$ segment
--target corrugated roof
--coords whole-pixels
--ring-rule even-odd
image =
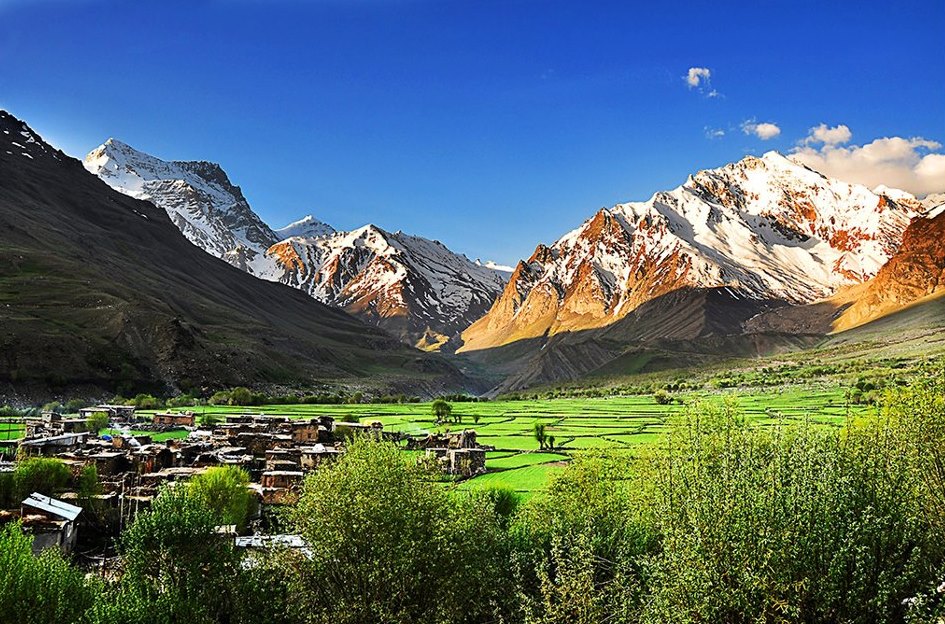
[[[290,534],[284,534],[280,535],[257,535],[238,537],[235,538],[235,545],[239,548],[269,548],[273,547],[298,548],[302,548],[307,547],[307,543],[300,535]]]
[[[75,506],[39,493],[35,492],[22,502],[22,505],[37,509],[66,519],[70,521],[74,521],[82,511],[81,507]]]

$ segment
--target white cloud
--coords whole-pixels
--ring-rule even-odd
[[[703,67],[690,67],[685,79],[690,88],[694,88],[702,86],[708,86],[711,75],[710,69]]]
[[[725,129],[719,128],[713,128],[706,126],[704,130],[705,137],[709,139],[715,139],[724,137],[726,133]]]
[[[804,139],[803,144],[808,145],[814,144],[837,145],[849,142],[852,137],[852,133],[847,125],[841,124],[831,128],[822,123],[820,125],[810,129],[808,137]]]
[[[840,139],[847,134],[852,135],[846,125],[824,131],[835,133],[812,141],[823,143],[818,147],[812,146],[806,140],[792,152],[792,158],[828,176],[874,188],[880,184],[907,191],[919,197],[938,192],[945,192],[945,154],[937,153],[943,146],[938,142],[922,138],[883,137],[864,145],[839,146]],[[846,133],[836,132],[840,128],[844,128]],[[819,127],[811,130],[812,137]]]
[[[753,120],[746,120],[741,126],[743,132],[750,135],[752,134],[765,141],[776,137],[781,134],[781,130],[775,123],[766,122],[758,123]]]

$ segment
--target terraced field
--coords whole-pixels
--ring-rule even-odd
[[[380,421],[386,430],[418,435],[447,430],[476,429],[480,443],[496,447],[487,456],[488,473],[459,485],[464,488],[504,486],[523,492],[539,491],[576,454],[594,449],[610,452],[626,451],[658,439],[668,420],[686,408],[681,404],[659,405],[651,395],[591,399],[557,399],[522,401],[497,401],[478,403],[453,403],[453,414],[461,416],[461,422],[437,427],[430,404],[279,405],[256,407],[207,406],[194,408],[196,412],[218,414],[259,413],[297,417],[329,415],[339,420],[356,419],[361,422]],[[842,389],[835,387],[793,387],[779,390],[757,390],[748,395],[728,391],[691,393],[674,395],[685,402],[703,401],[720,404],[727,397],[734,397],[745,415],[763,425],[791,419],[808,419],[828,426],[840,424],[848,415],[868,408],[858,406],[846,406]],[[545,433],[555,439],[553,452],[541,452],[533,433],[535,422],[545,423]]]
[[[25,428],[20,419],[12,419],[0,418],[0,440],[11,440],[23,437]]]

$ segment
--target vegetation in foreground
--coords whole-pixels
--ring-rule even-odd
[[[24,555],[26,540],[14,525],[0,533],[0,617],[19,622],[445,622],[941,622],[945,610],[945,378],[939,369],[885,395],[880,408],[834,429],[803,421],[761,426],[746,418],[732,404],[689,406],[648,451],[612,456],[586,453],[558,476],[547,490],[524,501],[506,489],[465,490],[445,486],[390,444],[356,442],[339,462],[309,475],[297,505],[281,521],[305,538],[310,548],[240,555],[214,528],[245,513],[242,504],[224,504],[215,492],[239,490],[233,475],[196,486],[167,488],[122,536],[124,575],[113,584],[84,578],[54,553],[35,559]]]

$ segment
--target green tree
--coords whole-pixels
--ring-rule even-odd
[[[234,597],[230,592],[233,578],[238,576],[238,557],[231,539],[218,534],[215,529],[218,524],[217,514],[189,487],[164,487],[155,499],[150,510],[139,514],[121,538],[120,547],[124,568],[119,591],[112,599],[110,607],[102,607],[96,618],[103,622],[152,622],[167,623],[185,621],[203,624],[227,621]]]
[[[64,405],[58,401],[54,401],[46,403],[42,407],[42,411],[45,412],[64,413],[65,409]]]
[[[201,426],[206,427],[212,426],[220,422],[221,418],[219,415],[213,412],[209,412],[203,411],[197,418],[197,424]]]
[[[652,489],[646,504],[664,548],[649,568],[651,586],[644,621],[680,620],[680,614],[687,614],[683,621],[902,621],[903,601],[936,581],[933,571],[945,565],[940,529],[929,521],[922,494],[921,472],[915,469],[916,441],[901,434],[893,420],[868,415],[838,431],[805,423],[772,427],[756,427],[731,405],[720,408],[702,406],[691,410],[675,424],[647,465],[654,471],[646,478]]]
[[[236,525],[241,532],[246,527],[250,517],[255,509],[255,498],[248,488],[249,484],[249,475],[242,469],[235,466],[210,467],[206,472],[194,477],[190,482],[189,486],[193,493],[200,500],[212,511],[217,522],[222,525]]]
[[[254,401],[253,393],[246,387],[238,387],[231,389],[229,397],[229,405],[242,406],[252,405]]]
[[[82,572],[65,561],[56,548],[45,549],[38,558],[31,551],[32,537],[24,534],[18,521],[0,526],[0,621],[21,624],[46,624],[53,622],[67,624],[84,622],[86,612],[92,605],[100,591],[99,586],[86,580]]]
[[[500,620],[496,612],[508,599],[506,546],[494,509],[477,497],[453,497],[414,462],[407,461],[401,450],[391,443],[354,440],[341,459],[307,476],[300,499],[290,514],[297,531],[306,537],[313,557],[302,565],[296,596],[303,601],[301,608],[315,622],[468,622]]]
[[[160,409],[163,407],[163,403],[160,399],[148,394],[141,393],[132,398],[128,403],[138,409],[151,410],[156,409]]]
[[[437,399],[433,401],[431,408],[434,415],[435,415],[437,424],[441,424],[449,419],[452,412],[452,405],[443,399]]]
[[[109,418],[107,413],[103,412],[92,412],[86,420],[86,425],[89,432],[96,436],[104,429],[108,428],[109,422]]]
[[[533,436],[538,443],[540,450],[545,448],[546,440],[547,439],[546,432],[546,425],[540,421],[536,421],[533,426]]]
[[[18,502],[35,492],[51,496],[64,489],[69,485],[72,479],[72,475],[69,469],[61,460],[53,458],[38,457],[25,459],[17,464],[13,474],[15,496]]]
[[[654,399],[658,405],[667,405],[673,403],[673,398],[667,390],[663,389],[658,389],[654,394]]]
[[[81,409],[88,407],[89,403],[83,399],[71,399],[65,403],[64,407],[64,411],[68,413],[77,413]]]
[[[168,407],[178,408],[185,407],[191,407],[195,405],[197,401],[191,394],[183,394],[182,395],[168,399],[166,403]]]

